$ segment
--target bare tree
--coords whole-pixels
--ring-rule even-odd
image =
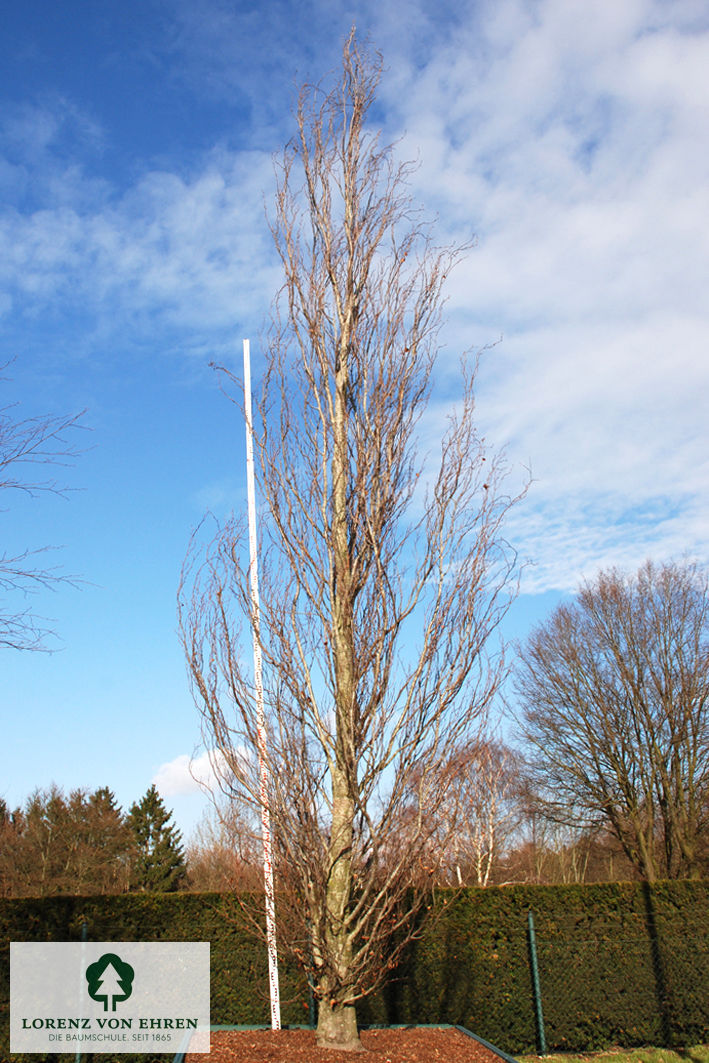
[[[545,795],[544,812],[558,822],[585,829],[608,827],[644,879],[698,875],[698,842],[709,824],[709,599],[706,573],[693,563],[672,563],[656,566],[648,561],[634,576],[608,570],[583,586],[572,605],[561,605],[531,637],[523,651],[517,676],[518,693],[523,707],[526,738],[537,753],[534,766],[538,791]]]
[[[208,809],[195,829],[187,845],[187,857],[189,888],[197,892],[238,890],[257,890],[263,875],[261,857],[256,843],[258,824],[254,824],[238,807],[236,802],[216,793],[212,806]]]
[[[449,761],[439,765],[440,776],[434,784],[443,797],[434,811],[428,808],[427,790],[432,789],[432,771],[427,786],[420,791],[418,777],[411,778],[411,791],[400,808],[396,850],[409,844],[409,833],[418,834],[418,814],[429,822],[427,847],[421,854],[417,880],[419,884],[485,887],[496,881],[503,857],[523,816],[520,794],[519,768],[521,757],[482,730],[477,737],[453,753]],[[423,797],[423,807],[418,808]]]
[[[136,855],[131,833],[111,791],[103,787],[91,793],[78,789],[66,796],[56,785],[45,790],[36,790],[27,800],[23,807],[3,816],[0,810],[0,895],[8,897],[43,896],[62,894],[112,894],[128,891]]]
[[[520,817],[519,790],[519,757],[510,749],[498,741],[485,737],[459,753],[455,762],[455,771],[450,798],[454,803],[456,828],[452,836],[449,859],[457,885],[474,885],[484,888],[492,881],[491,877],[497,868],[502,854],[519,823]]]
[[[34,466],[56,466],[69,463],[78,453],[68,442],[67,433],[78,425],[83,414],[67,417],[36,417],[18,420],[14,416],[15,406],[6,406],[0,410],[0,492],[18,491],[33,496],[46,492],[62,494],[64,488],[54,480],[34,476]],[[71,577],[36,563],[39,555],[46,552],[26,550],[16,554],[4,552],[0,555],[0,593],[2,600],[0,607],[0,646],[17,649],[46,650],[46,638],[51,633],[29,607],[17,608],[11,604],[18,595],[25,597],[41,588],[53,588],[59,583],[74,583]]]
[[[319,1005],[317,1042],[342,1048],[359,1048],[355,1006],[393,967],[413,923],[407,889],[445,795],[440,768],[475,732],[501,681],[505,664],[489,641],[510,601],[515,560],[500,530],[512,499],[501,490],[505,463],[488,449],[475,428],[471,373],[465,372],[437,459],[419,457],[415,437],[431,391],[444,279],[460,252],[436,249],[412,208],[405,186],[409,171],[366,125],[382,62],[361,51],[352,34],[345,46],[342,78],[330,92],[304,87],[297,106],[297,133],[280,158],[273,233],[286,275],[276,310],[260,407],[261,575],[262,608],[259,635],[264,661],[270,810],[276,838],[278,906],[295,935],[288,944],[310,968]],[[259,805],[253,684],[246,649],[250,618],[244,526],[234,520],[221,529],[204,555],[196,545],[186,565],[180,595],[181,631],[208,743],[220,750],[229,773],[227,784],[239,801]],[[399,807],[415,780],[420,800],[406,846],[396,846]]]

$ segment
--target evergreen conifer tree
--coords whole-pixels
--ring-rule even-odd
[[[151,785],[139,803],[134,803],[129,810],[127,822],[133,834],[138,852],[134,866],[133,889],[149,892],[171,892],[181,888],[186,878],[186,868],[181,835],[171,820],[173,814],[167,810],[155,786]]]

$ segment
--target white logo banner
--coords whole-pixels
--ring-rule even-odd
[[[210,996],[209,943],[143,942],[12,942],[10,948],[10,999],[11,1053],[175,1053],[191,1038],[191,1051],[209,1052]]]

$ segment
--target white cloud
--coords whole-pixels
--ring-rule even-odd
[[[179,755],[172,760],[161,765],[157,770],[152,780],[163,798],[208,791],[214,791],[218,784],[217,780],[220,767],[223,763],[223,757],[216,751],[209,751],[194,757],[184,754]]]
[[[709,150],[697,132],[706,122],[709,94],[704,71],[709,61],[707,18],[698,26],[696,6],[645,2],[584,4],[545,0],[535,5],[508,2],[484,7],[447,45],[432,46],[425,70],[397,65],[388,102],[408,132],[401,152],[422,155],[415,192],[438,210],[442,228],[457,239],[476,229],[479,243],[452,279],[448,349],[505,338],[482,364],[478,410],[487,438],[506,445],[513,461],[530,464],[537,482],[510,527],[510,538],[538,564],[528,575],[527,589],[570,588],[599,565],[640,563],[648,553],[660,558],[688,551],[706,556],[709,538],[705,512],[709,475],[705,398],[709,383],[707,286],[709,267]]]
[[[422,158],[414,192],[439,218],[439,234],[461,241],[476,231],[479,244],[451,279],[447,344],[452,357],[461,347],[505,339],[482,365],[478,409],[486,437],[508,447],[512,461],[531,464],[536,482],[513,527],[521,551],[537,560],[535,587],[566,587],[594,566],[652,554],[707,553],[709,533],[702,515],[709,483],[707,426],[703,400],[709,383],[707,288],[709,280],[709,149],[700,132],[708,112],[709,23],[703,5],[687,0],[668,5],[660,0],[553,0],[470,3],[454,13],[413,2],[403,12],[366,1],[357,7],[387,63],[377,110],[393,136],[406,132],[400,151]],[[262,206],[273,179],[269,152],[215,149],[188,173],[152,170],[124,192],[83,181],[80,168],[57,167],[61,205],[25,212],[6,210],[0,221],[0,304],[9,316],[58,297],[79,303],[116,329],[159,334],[187,350],[194,332],[218,349],[218,335],[261,319],[280,280]],[[178,4],[174,54],[185,61],[184,76],[193,79],[218,46],[210,92],[246,91],[253,107],[274,69],[267,55],[256,71],[229,75],[250,23],[217,0],[196,21],[186,5]],[[329,55],[351,25],[352,14],[339,4],[328,9]],[[32,150],[47,155],[59,121],[37,114]],[[312,40],[298,55],[313,62],[319,39]],[[324,73],[331,60],[322,58],[315,73]]]
[[[104,193],[103,202],[72,206],[46,207],[28,213],[7,209],[0,217],[0,295],[22,301],[26,307],[60,298],[65,306],[79,305],[110,321],[122,320],[126,329],[149,334],[165,328],[194,330],[234,328],[238,322],[262,318],[279,283],[271,237],[264,219],[264,194],[273,179],[270,156],[262,152],[226,153],[216,151],[204,160],[202,169],[190,176],[155,171],[145,174],[134,187],[121,195]]]

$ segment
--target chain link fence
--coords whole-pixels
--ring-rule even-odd
[[[709,883],[689,887],[668,883],[647,889],[643,884],[612,884],[589,887],[519,887],[497,891],[467,891],[443,904],[443,910],[413,945],[409,956],[379,997],[363,1004],[363,1020],[379,1022],[457,1022],[512,1055],[549,1051],[587,1052],[615,1046],[684,1046],[709,1042]]]
[[[678,932],[677,922],[670,923],[649,909],[645,918],[626,919],[621,928],[616,921],[595,921],[591,931],[571,916],[560,915],[551,927],[548,920],[535,922],[531,911],[527,926],[531,1001],[538,1049],[573,1047],[591,1049],[616,1044],[651,1044],[665,1046],[704,1043],[709,1040],[709,946],[706,935]]]

